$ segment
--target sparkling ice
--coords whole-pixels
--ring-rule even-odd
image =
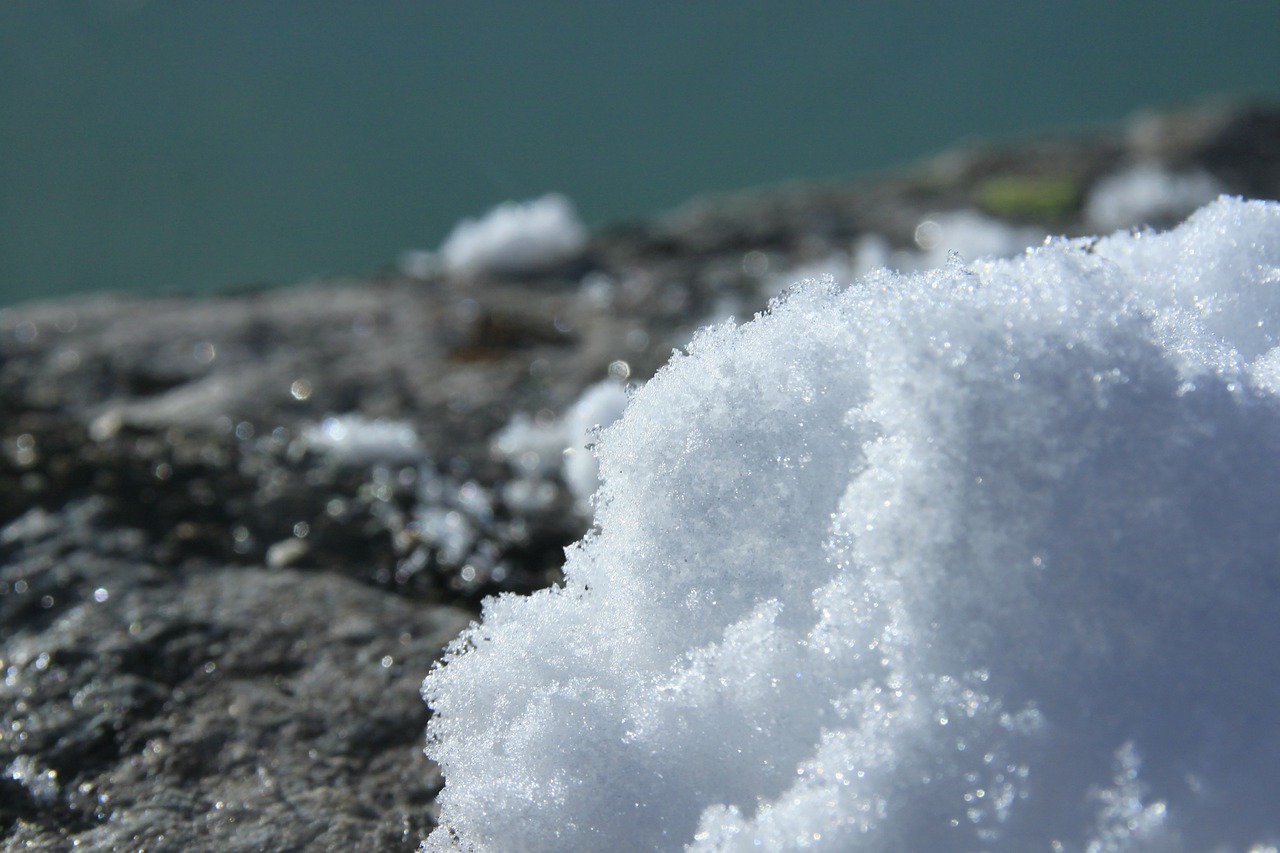
[[[1266,849],[1280,838],[1280,354],[1280,205],[1221,198],[1172,231],[1050,243],[1013,259],[964,263],[913,275],[874,271],[852,286],[804,281],[751,323],[708,328],[635,396],[623,417],[600,437],[596,531],[570,550],[563,588],[493,599],[424,684],[432,709],[428,751],[446,773],[440,824],[426,850],[1192,851]]]

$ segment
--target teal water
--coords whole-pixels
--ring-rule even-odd
[[[570,195],[589,224],[617,222],[668,209],[696,194],[784,181],[854,175],[907,162],[966,140],[1117,121],[1140,109],[1184,103],[1210,94],[1250,94],[1280,100],[1280,5],[1273,0],[1129,2],[762,2],[414,2],[122,0],[0,0],[0,304],[86,291],[195,291],[374,271],[393,262],[404,249],[436,247],[458,217],[480,214],[497,202],[558,190]]]

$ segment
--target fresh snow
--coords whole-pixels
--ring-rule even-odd
[[[432,709],[427,751],[445,772],[439,826],[426,851],[830,850],[835,851],[1272,851],[1280,836],[1280,524],[1280,346],[1280,205],[1221,198],[1169,233],[1123,233],[1099,240],[1055,240],[1012,259],[950,263],[925,273],[871,272],[855,285],[805,281],[751,322],[707,329],[633,397],[622,419],[602,433],[595,531],[569,551],[563,587],[492,600],[423,686]]]
[[[1175,173],[1155,164],[1137,164],[1100,180],[1090,192],[1085,204],[1085,219],[1092,227],[1107,231],[1133,225],[1177,221],[1218,196],[1224,190],[1215,178],[1202,171]]]
[[[518,274],[532,273],[572,259],[586,247],[587,231],[578,219],[570,201],[561,194],[549,194],[527,202],[504,202],[479,220],[465,219],[457,225],[441,247],[439,254],[444,267],[449,272],[468,274],[487,272]],[[405,263],[414,272],[430,267],[419,256],[412,256]]]
[[[587,388],[560,418],[539,422],[522,413],[518,414],[493,437],[492,446],[497,455],[507,460],[517,475],[507,489],[507,502],[519,509],[536,511],[550,504],[554,498],[554,488],[548,478],[558,475],[574,497],[576,508],[581,515],[591,517],[590,501],[599,484],[599,466],[592,449],[597,433],[620,418],[628,400],[627,388],[617,381],[605,380]]]
[[[320,423],[308,426],[300,435],[299,450],[317,450],[354,465],[382,462],[392,463],[416,461],[425,454],[415,429],[408,422],[386,419],[370,419],[358,414],[326,416]]]
[[[899,272],[919,272],[943,267],[953,251],[970,260],[1010,257],[1045,241],[1047,235],[1043,230],[1031,227],[1010,225],[974,210],[957,210],[927,216],[918,223],[913,236],[914,248],[894,251],[884,236],[873,232],[862,235],[854,242],[851,253],[836,252],[823,259],[790,269],[781,275],[773,276],[767,291],[778,295],[796,281],[829,275],[840,281],[852,281],[863,277],[878,269],[885,268]]]

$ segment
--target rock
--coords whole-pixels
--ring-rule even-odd
[[[1123,131],[1071,139],[1055,137],[949,153],[909,171],[848,185],[796,186],[697,201],[663,218],[601,230],[560,265],[510,274],[481,269],[455,276],[430,263],[372,278],[201,298],[86,298],[0,310],[0,771],[0,833],[4,849],[199,850],[414,850],[431,827],[438,773],[420,753],[427,712],[417,694],[422,676],[487,594],[530,591],[555,582],[566,546],[587,529],[563,482],[536,483],[538,500],[490,448],[491,438],[519,412],[543,419],[561,416],[587,387],[607,377],[645,380],[709,318],[760,311],[790,273],[875,233],[893,250],[912,246],[918,224],[939,212],[967,209],[1060,233],[1085,234],[1084,200],[1100,179],[1135,163],[1206,172],[1231,193],[1280,197],[1280,111],[1216,105],[1183,113],[1142,118]]]
[[[413,849],[428,827],[439,774],[421,754],[421,732],[428,714],[418,695],[419,681],[442,645],[467,623],[458,609],[423,605],[330,572],[256,569],[191,560],[179,567],[161,567],[151,560],[143,531],[105,527],[106,501],[91,497],[53,513],[36,508],[4,529],[3,680],[0,689],[6,787],[0,813],[9,848],[63,850],[69,841],[100,850]]]

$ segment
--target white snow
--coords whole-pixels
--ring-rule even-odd
[[[547,479],[558,474],[573,496],[578,511],[585,516],[591,516],[590,501],[599,484],[599,467],[593,450],[597,432],[620,418],[629,399],[625,386],[614,380],[606,380],[588,387],[561,417],[540,422],[520,413],[493,437],[492,450],[508,461],[519,475],[508,490],[507,499],[516,509],[539,510],[550,504],[554,496],[547,488]]]
[[[601,436],[597,530],[569,552],[563,588],[493,599],[423,686],[433,710],[427,750],[445,771],[439,828],[426,851],[769,850],[896,851],[1183,851],[1273,849],[1280,837],[1280,524],[1280,347],[1280,205],[1221,198],[1169,233],[1121,234],[1098,241],[1056,241],[1010,260],[960,262],[914,276],[875,271],[853,286],[808,281],[753,322],[707,329],[633,398],[624,416]]]
[[[768,292],[778,295],[794,282],[829,275],[843,282],[861,278],[878,269],[885,268],[900,272],[916,272],[939,268],[945,265],[951,253],[955,252],[970,260],[1006,258],[1043,243],[1047,236],[1044,231],[1035,228],[1007,224],[974,210],[961,209],[928,215],[918,223],[914,235],[915,249],[894,251],[885,237],[873,232],[864,233],[854,243],[850,253],[837,252],[824,259],[791,269],[782,274],[771,277]]]
[[[933,269],[943,266],[953,251],[970,260],[1010,257],[1032,246],[1041,244],[1046,236],[1043,230],[1027,227],[1010,225],[972,210],[960,210],[940,214],[922,220],[917,226],[913,239],[920,251],[907,255],[892,255],[887,266],[902,272]]]
[[[522,274],[537,271],[571,259],[584,250],[587,240],[587,231],[578,219],[570,201],[563,195],[549,194],[526,202],[506,202],[496,207],[479,220],[465,219],[457,225],[441,247],[439,254],[445,268],[451,272],[468,274],[486,272]],[[420,261],[414,264],[414,270],[424,266]]]
[[[570,442],[561,419],[550,417],[536,420],[525,413],[517,413],[510,422],[492,437],[491,448],[497,456],[506,459],[517,473],[540,479],[555,475],[561,467],[564,451]]]
[[[601,429],[609,426],[621,417],[629,400],[625,387],[619,382],[605,380],[588,388],[565,414],[563,419],[566,443],[563,459],[563,476],[580,509],[590,516],[589,502],[599,485],[599,467],[594,450],[597,435]]]
[[[1178,220],[1219,195],[1224,190],[1213,177],[1202,171],[1175,174],[1156,164],[1137,164],[1098,181],[1090,193],[1085,203],[1085,219],[1090,226],[1104,231]]]
[[[406,422],[382,418],[370,419],[358,414],[326,416],[320,423],[308,426],[299,437],[298,444],[300,448],[320,451],[350,464],[410,462],[418,460],[424,452],[415,429]]]

